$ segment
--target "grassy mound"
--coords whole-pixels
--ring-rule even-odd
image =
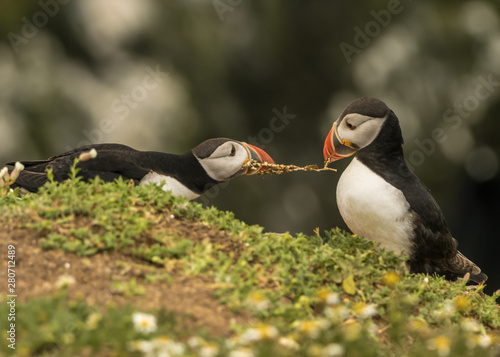
[[[87,185],[76,179],[61,184],[49,183],[37,194],[20,197],[4,188],[0,189],[0,245],[4,263],[8,253],[16,262],[14,316],[8,290],[2,288],[0,298],[2,342],[0,349],[2,355],[85,356],[415,356],[494,356],[499,353],[500,309],[493,296],[483,295],[481,287],[467,288],[464,282],[450,283],[439,277],[405,274],[402,257],[376,248],[371,242],[338,230],[298,236],[263,232],[262,227],[248,225],[234,218],[233,214],[202,206],[164,192],[158,186],[134,186],[122,181],[110,184],[97,180]],[[11,323],[15,323],[15,346],[8,340]],[[7,264],[2,263],[1,280],[7,285]],[[9,313],[16,321],[8,321]]]

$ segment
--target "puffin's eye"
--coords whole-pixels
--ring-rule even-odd
[[[230,156],[235,156],[236,149],[234,145],[232,145],[231,152],[230,151]]]
[[[352,124],[347,121],[346,120],[346,125],[350,130],[354,130],[356,127],[356,126]]]

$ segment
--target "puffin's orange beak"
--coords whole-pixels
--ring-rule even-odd
[[[263,150],[253,145],[245,143],[242,144],[247,147],[249,154],[249,159],[252,159],[257,161],[261,163],[270,163],[275,164],[274,160],[270,157],[270,155]],[[255,171],[248,170],[246,174],[251,175],[263,170],[267,167],[266,166],[262,166],[259,170]]]
[[[335,160],[331,160],[331,159],[335,154],[333,143],[333,139],[332,135],[334,130],[332,126],[332,128],[329,132],[325,140],[323,151],[324,158],[325,162],[330,162]]]
[[[324,158],[326,164],[348,157],[356,153],[357,149],[350,141],[341,139],[338,133],[338,125],[336,121],[333,125],[326,138],[323,150]]]

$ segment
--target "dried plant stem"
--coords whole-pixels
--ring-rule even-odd
[[[271,174],[275,174],[279,175],[298,171],[313,171],[317,172],[324,171],[337,171],[336,169],[330,168],[326,165],[322,168],[319,168],[318,165],[309,165],[302,167],[294,165],[290,165],[270,163],[263,163],[252,159],[253,160],[248,160],[243,164],[243,168],[246,168],[250,171],[256,171],[260,175]]]

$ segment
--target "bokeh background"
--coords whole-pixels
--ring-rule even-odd
[[[59,0],[21,1],[5,0],[0,15],[0,161],[40,159],[92,142],[119,142],[138,149],[182,153],[210,137],[228,137],[261,145],[278,163],[322,164],[322,146],[332,123],[348,103],[359,96],[375,96],[385,101],[399,116],[405,139],[405,152],[410,165],[432,191],[443,210],[461,251],[483,268],[489,276],[487,291],[500,289],[499,239],[500,203],[499,151],[500,147],[500,3],[484,1],[444,1],[378,0],[358,2],[313,0],[252,1],[246,0]],[[198,201],[229,211],[250,224],[260,224],[267,230],[312,233],[314,229],[346,228],[334,203],[337,180],[350,159],[333,164],[340,172],[302,173],[262,177],[242,177],[209,192]]]

